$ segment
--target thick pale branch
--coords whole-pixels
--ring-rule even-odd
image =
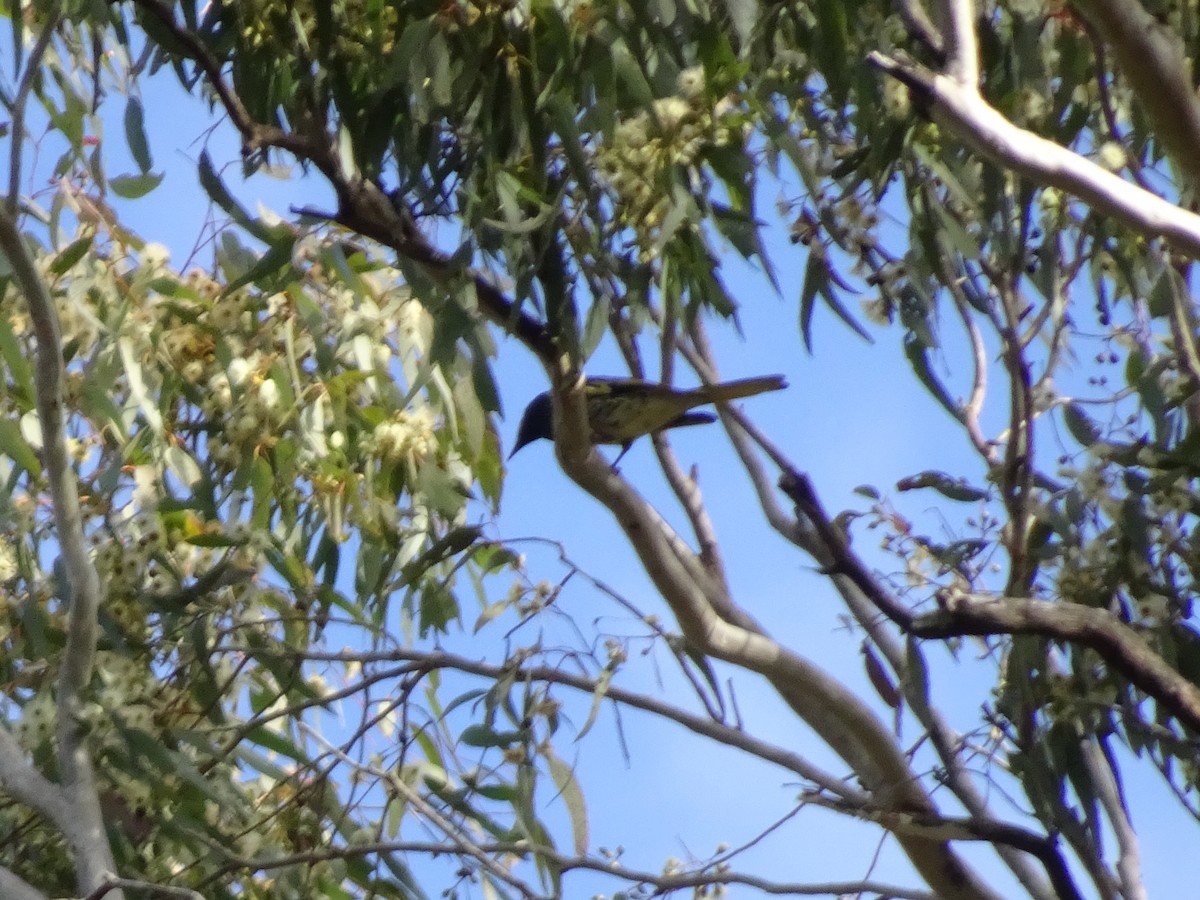
[[[780,645],[761,630],[736,626],[720,616],[706,594],[715,586],[706,582],[696,557],[679,546],[678,537],[656,511],[594,454],[581,457],[564,454],[560,445],[560,460],[568,474],[614,514],[659,592],[670,605],[687,638],[698,651],[762,674],[795,712],[850,765],[875,796],[875,803],[894,810],[933,812],[933,806],[886,727],[855,694],[810,661]],[[916,868],[940,896],[970,898],[997,896],[960,859],[947,842],[921,836],[897,835]]]
[[[1095,736],[1090,735],[1082,738],[1081,745],[1083,760],[1096,790],[1096,795],[1113,832],[1118,850],[1116,867],[1124,900],[1149,900],[1142,877],[1140,848],[1138,839],[1121,794],[1114,767]]]
[[[57,785],[49,781],[27,761],[23,752],[7,728],[0,727],[0,788],[14,799],[40,814],[61,828],[63,822],[69,822],[72,811]]]
[[[942,15],[946,57],[944,67],[948,75],[964,87],[977,88],[979,80],[978,46],[974,18],[974,3],[970,0],[941,0]]]
[[[117,890],[124,889],[137,892],[150,897],[161,898],[165,900],[205,900],[201,894],[193,890],[132,879],[125,879],[111,876],[82,900],[104,900],[111,897]]]
[[[885,590],[851,552],[843,534],[828,519],[815,495],[804,476],[736,409],[721,411],[730,439],[753,483],[768,521],[781,535],[812,556],[826,572],[851,613],[883,653],[898,678],[906,678],[907,660],[886,620],[880,616],[879,594]],[[957,736],[934,706],[912,710],[927,731],[946,770],[947,784],[978,822],[992,822],[985,800],[959,758]],[[1027,855],[1002,842],[996,850],[1033,899],[1044,900],[1053,896],[1051,887]],[[803,504],[797,504],[800,516],[787,516],[777,501],[775,487],[766,474],[751,439],[788,473],[786,482],[807,495]],[[701,322],[696,322],[690,332],[694,346],[681,343],[681,350],[703,381],[715,381],[715,370],[711,366],[711,353]],[[887,608],[900,607],[889,592],[883,599]]]
[[[37,342],[35,391],[42,439],[43,474],[49,484],[57,538],[67,577],[70,598],[65,647],[60,658],[56,700],[57,716],[57,756],[64,795],[70,798],[71,814],[56,823],[63,831],[75,853],[78,883],[83,893],[93,890],[115,867],[104,826],[82,722],[83,696],[92,675],[98,629],[98,614],[103,590],[87,550],[76,482],[67,453],[64,428],[65,417],[62,384],[64,366],[57,313],[50,292],[24,242],[15,220],[4,210],[0,212],[0,249],[9,261],[17,285],[27,303]]]
[[[914,619],[911,634],[924,638],[942,638],[961,635],[1036,634],[1082,645],[1095,650],[1110,665],[1160,704],[1194,732],[1200,733],[1200,690],[1167,664],[1135,631],[1106,609],[1087,607],[1077,604],[969,593],[948,590],[939,593],[940,610]]]
[[[974,87],[966,87],[952,78],[873,52],[868,58],[871,64],[906,84],[940,124],[993,161],[1041,185],[1056,187],[1081,199],[1097,210],[1148,238],[1161,237],[1192,258],[1200,258],[1200,217],[1123,179],[1078,154],[1013,124],[987,103]]]
[[[1073,7],[1098,30],[1113,50],[1122,74],[1137,95],[1139,111],[1150,120],[1155,139],[1165,147],[1173,160],[1186,175],[1193,188],[1200,184],[1200,156],[1195,152],[1200,143],[1200,102],[1194,88],[1192,66],[1185,48],[1177,35],[1159,21],[1137,0],[1073,0]]]
[[[47,900],[47,895],[39,891],[6,868],[0,867],[0,896],[8,900]]]
[[[10,142],[9,193],[7,199],[7,208],[9,215],[15,217],[20,209],[20,185],[25,133],[25,115],[28,98],[40,72],[41,61],[61,21],[62,11],[56,8],[50,14],[28,55],[21,78],[11,104]]]

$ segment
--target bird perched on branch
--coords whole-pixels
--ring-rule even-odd
[[[711,423],[717,418],[711,413],[690,411],[695,407],[707,404],[727,402],[787,387],[783,376],[774,375],[744,379],[690,389],[677,389],[661,384],[632,379],[610,378],[590,378],[586,380],[585,391],[591,443],[622,445],[618,461],[637,437],[671,428]],[[553,407],[550,392],[543,392],[534,398],[522,416],[515,446],[509,458],[526,445],[540,438],[553,440]]]

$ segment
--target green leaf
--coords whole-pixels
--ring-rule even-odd
[[[906,641],[906,660],[903,681],[904,694],[909,706],[915,713],[918,721],[926,721],[930,706],[928,673],[918,640],[910,636]]]
[[[986,499],[990,493],[986,490],[973,487],[962,478],[955,478],[943,472],[928,470],[915,475],[904,478],[897,482],[897,490],[904,491],[931,488],[949,499],[962,502],[980,501]]]
[[[957,404],[950,395],[940,380],[933,372],[929,363],[927,346],[911,334],[905,337],[904,345],[905,353],[917,377],[935,399],[953,416],[958,419],[961,414]]]
[[[577,735],[576,740],[581,740],[590,730],[597,719],[603,701],[607,695],[607,691],[612,679],[613,671],[609,668],[605,668],[597,678],[588,715]]]
[[[94,235],[88,235],[74,241],[56,255],[50,266],[50,272],[56,276],[61,276],[67,272],[88,253],[92,246],[94,239]]]
[[[1064,421],[1071,435],[1084,447],[1090,447],[1094,445],[1100,440],[1101,436],[1099,429],[1079,404],[1072,401],[1063,406]]]
[[[193,546],[212,548],[224,548],[238,546],[245,542],[221,532],[199,532],[185,537],[185,542]]]
[[[586,362],[598,346],[608,327],[611,305],[605,296],[594,301],[588,311],[582,335],[580,349],[582,362]]]
[[[947,239],[954,249],[963,259],[972,260],[978,259],[980,255],[980,241],[968,233],[962,223],[946,209],[942,203],[930,203],[929,207],[934,213],[939,223],[937,233]]]
[[[843,322],[868,343],[874,343],[874,340],[868,331],[854,317],[836,295],[830,283],[826,282],[820,292],[827,305]],[[837,278],[836,273],[830,270],[829,274],[833,278]]]
[[[137,199],[144,196],[154,190],[162,182],[164,175],[160,173],[146,173],[139,175],[125,175],[113,177],[108,180],[108,185],[112,192],[125,199]]]
[[[842,281],[829,267],[823,252],[809,250],[800,302],[800,320],[802,336],[807,350],[811,353],[813,348],[811,329],[811,323],[816,297],[820,296],[834,313],[868,343],[873,343],[873,338],[845,307],[834,292],[833,280]]]
[[[849,85],[846,76],[849,62],[848,43],[848,6],[840,0],[817,0],[811,8],[817,19],[811,46],[812,52],[837,106],[841,106],[845,101]]]
[[[499,732],[484,724],[477,724],[466,727],[459,736],[459,742],[467,746],[487,748],[492,747],[507,747],[524,740],[524,733],[515,731]]]
[[[309,761],[306,755],[295,743],[275,729],[258,726],[252,729],[246,734],[246,739],[272,752],[286,756],[301,763],[305,763]]]
[[[210,199],[229,215],[234,221],[251,234],[266,243],[273,243],[275,239],[274,233],[259,220],[250,216],[248,212],[231,195],[214,169],[208,153],[203,151],[198,166],[198,173],[201,185]]]
[[[146,373],[142,366],[140,349],[131,336],[118,338],[117,345],[132,399],[136,402],[139,410],[154,432],[163,432],[163,421],[155,399],[155,392],[146,380]]]
[[[634,105],[645,108],[651,106],[655,98],[654,92],[643,71],[641,64],[632,52],[623,38],[617,38],[610,48],[614,69],[622,87],[627,92]]]
[[[22,407],[27,410],[33,403],[34,392],[31,366],[6,317],[0,317],[0,353],[12,376],[17,388],[16,392],[22,401]]]
[[[432,631],[442,634],[448,633],[450,624],[458,619],[460,611],[456,596],[440,580],[426,583],[420,592],[419,623],[419,632],[422,638]]]
[[[418,469],[417,488],[424,499],[439,512],[448,517],[453,517],[461,510],[467,499],[460,484],[453,479],[448,473],[434,462],[426,461]]]
[[[589,832],[585,799],[574,770],[563,761],[546,744],[540,751],[547,764],[551,776],[567,809],[571,825],[575,852],[578,856],[587,853],[589,844]]]
[[[126,138],[132,157],[143,174],[148,173],[152,166],[152,161],[144,126],[144,112],[140,100],[136,97],[130,97],[127,103],[124,118],[124,123]]]
[[[799,306],[801,331],[806,350],[811,354],[813,350],[811,325],[817,294],[827,287],[828,279],[827,271],[821,259],[821,255],[810,251],[807,259]]]
[[[276,242],[250,267],[239,276],[228,283],[222,292],[223,296],[227,296],[245,286],[252,283],[263,285],[268,282],[269,278],[284,269],[291,267],[296,237],[290,235]]]
[[[41,473],[40,461],[22,435],[19,424],[11,418],[0,418],[0,453],[8,457],[18,466],[36,477]]]

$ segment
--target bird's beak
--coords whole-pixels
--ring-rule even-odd
[[[537,438],[528,435],[528,429],[522,427],[519,431],[517,437],[516,442],[513,448],[506,458],[506,461],[511,460],[516,453]]]

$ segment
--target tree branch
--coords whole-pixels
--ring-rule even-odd
[[[199,893],[190,889],[164,885],[132,879],[119,878],[115,876],[109,876],[104,882],[86,896],[82,900],[101,900],[108,897],[115,891],[126,889],[138,892],[146,896],[165,898],[169,900],[204,900],[203,896]]]
[[[974,5],[972,0],[941,0],[942,17],[946,59],[944,67],[949,77],[965,88],[977,89],[979,81],[978,47],[974,19]]]
[[[310,161],[328,178],[336,175],[336,167],[332,162],[333,157],[326,138],[323,146],[313,141],[311,136],[301,135],[254,121],[237,94],[222,75],[222,63],[197,35],[177,22],[172,7],[158,0],[132,0],[133,5],[151,17],[181,45],[181,49],[198,65],[243,140],[243,152],[247,154],[271,147],[287,150],[297,156]]]
[[[15,281],[28,306],[37,344],[35,387],[42,442],[42,458],[51,495],[57,537],[67,576],[69,607],[65,645],[61,657],[56,699],[57,719],[57,756],[64,798],[68,798],[72,813],[56,821],[75,852],[78,883],[82,894],[93,890],[115,867],[105,830],[85,735],[82,725],[83,697],[92,675],[98,629],[97,617],[103,590],[87,550],[76,483],[65,444],[62,381],[64,366],[58,317],[50,292],[24,242],[16,222],[5,209],[0,210],[0,248],[11,265]]]
[[[944,40],[940,32],[933,24],[920,0],[893,0],[893,6],[903,22],[910,36],[928,50],[938,64],[944,63],[946,53]]]
[[[1114,767],[1100,746],[1099,739],[1094,735],[1086,735],[1081,738],[1081,748],[1084,764],[1096,789],[1096,796],[1108,819],[1116,840],[1118,855],[1115,866],[1124,900],[1147,900],[1148,896],[1142,878],[1139,842],[1121,795]]]
[[[775,485],[768,478],[753,447],[752,440],[788,473],[789,484],[808,481],[737,409],[721,410],[729,437],[753,483],[768,522],[787,540],[809,554],[826,572],[854,618],[884,654],[899,680],[907,680],[907,661],[885,619],[879,615],[881,593],[888,609],[902,608],[893,596],[868,572],[848,546],[843,535],[830,522],[809,485],[809,502],[797,505],[803,517],[787,516],[776,499]],[[944,718],[931,706],[912,710],[929,735],[945,769],[948,786],[977,821],[992,822],[986,803],[963,766],[957,751],[959,742]],[[996,851],[1034,899],[1051,900],[1051,888],[1027,856],[1002,843]],[[695,321],[690,329],[691,345],[681,343],[681,351],[703,381],[715,381],[711,352],[701,321]]]
[[[934,807],[886,728],[861,699],[819,667],[770,638],[762,629],[736,626],[720,616],[706,594],[713,586],[693,576],[698,563],[679,547],[676,534],[636,492],[593,455],[582,457],[566,453],[560,443],[560,461],[568,475],[613,512],[654,584],[671,607],[689,641],[700,651],[764,676],[795,713],[813,728],[855,771],[874,795],[874,802],[888,809],[932,812]],[[940,895],[949,898],[996,897],[993,891],[972,872],[946,842],[917,835],[896,836],[919,872]]]
[[[1082,900],[1065,860],[1057,846],[1057,838],[1043,836],[1020,827],[990,819],[983,820],[921,815],[906,813],[878,813],[874,811],[841,810],[874,821],[882,820],[882,824],[894,833],[935,834],[950,840],[969,842],[983,842],[1011,847],[1034,856],[1043,862],[1049,874],[1058,900]],[[819,797],[814,802],[837,809],[839,805]]]
[[[517,842],[481,843],[472,845],[482,853],[526,858],[535,855],[551,863],[560,871],[589,870],[633,883],[653,886],[655,894],[665,896],[676,891],[714,885],[743,885],[769,895],[824,896],[874,895],[902,900],[936,900],[937,894],[868,880],[838,882],[796,883],[778,882],[730,871],[702,871],[668,874],[630,868],[613,859],[565,855],[551,847],[521,841]],[[429,841],[370,842],[263,859],[241,858],[229,863],[228,870],[242,869],[263,871],[325,860],[353,858],[368,854],[391,853],[428,854],[435,857],[462,852],[457,843]]]
[[[730,746],[785,769],[849,804],[863,806],[870,804],[869,796],[853,787],[844,779],[833,775],[815,766],[800,755],[754,737],[743,730],[650,697],[610,684],[603,689],[606,699],[677,723],[697,734]],[[440,651],[423,651],[405,648],[389,650],[356,652],[352,651],[333,652],[303,651],[289,654],[289,658],[299,658],[307,661],[367,664],[410,661],[422,670],[449,669],[490,679],[515,678],[565,686],[593,696],[598,688],[596,679],[543,666],[498,666]]]
[[[28,97],[38,75],[41,61],[62,19],[62,11],[56,6],[50,13],[29,54],[11,105],[9,187],[6,204],[8,214],[15,219],[20,207],[19,193],[23,146],[25,135],[25,114]]]
[[[27,761],[22,750],[6,727],[0,727],[0,787],[14,799],[40,814],[61,828],[63,823],[69,821],[72,812],[59,787],[48,780]]]
[[[5,867],[0,867],[0,896],[8,900],[47,900],[47,895],[38,890]]]
[[[1093,208],[1149,238],[1161,237],[1189,256],[1200,259],[1200,217],[1117,176],[1080,155],[1009,122],[983,99],[975,88],[962,85],[951,78],[930,71],[914,63],[898,61],[878,52],[872,52],[867,60],[878,69],[909,86],[936,121],[986,157],[1040,185],[1056,187],[1083,200]]]
[[[1160,22],[1137,0],[1073,0],[1072,6],[1098,30],[1112,48],[1122,73],[1137,97],[1139,109],[1150,121],[1155,140],[1163,145],[1192,188],[1200,186],[1200,158],[1195,151],[1200,142],[1200,103],[1193,86],[1192,63],[1178,36]]]
[[[942,638],[961,635],[1036,634],[1083,645],[1096,651],[1109,664],[1169,711],[1193,732],[1200,733],[1200,689],[1174,670],[1131,628],[1106,609],[1087,607],[1077,604],[969,593],[947,589],[938,594],[939,610],[916,618],[911,625],[911,634],[923,638]]]

